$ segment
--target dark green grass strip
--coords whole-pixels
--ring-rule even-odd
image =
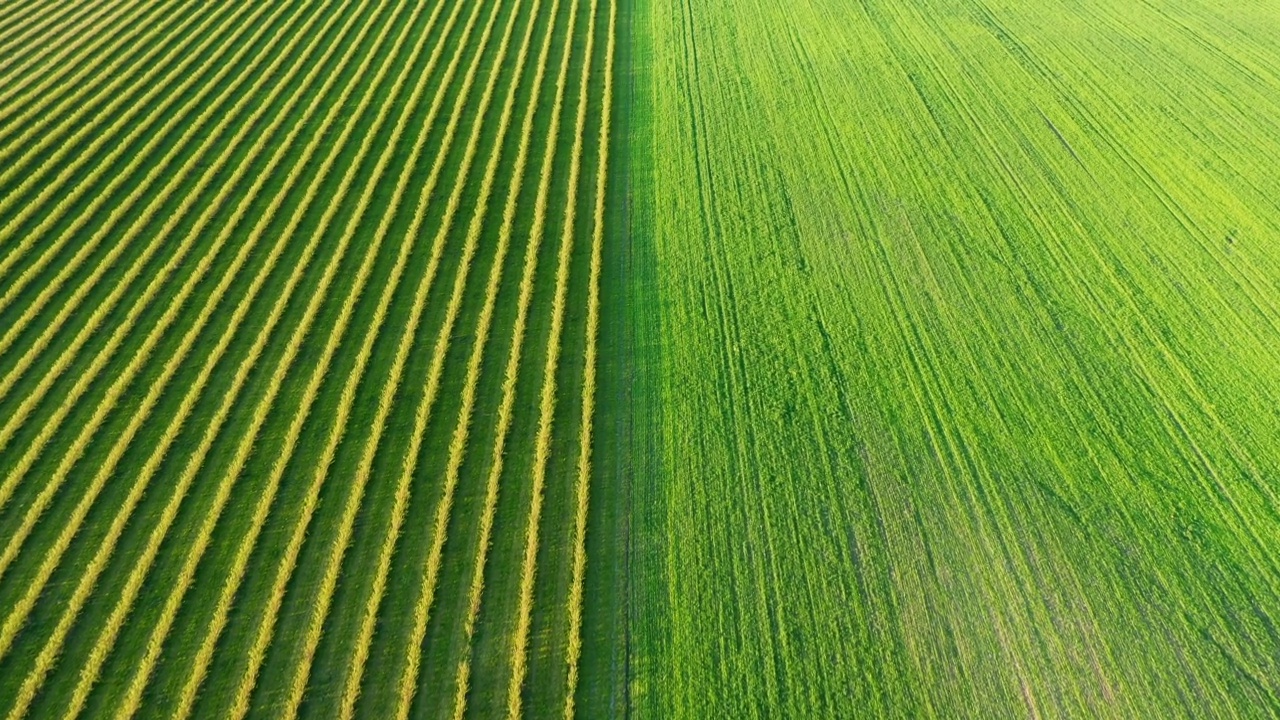
[[[632,448],[636,438],[631,414],[641,401],[636,397],[639,329],[632,313],[640,313],[638,268],[644,261],[634,259],[645,245],[636,241],[644,235],[633,231],[631,224],[642,216],[635,206],[631,188],[633,171],[643,177],[644,167],[631,164],[633,130],[640,121],[634,85],[636,50],[632,36],[641,13],[635,2],[614,0],[612,10],[619,12],[614,32],[615,54],[605,204],[604,235],[599,284],[601,317],[597,345],[597,386],[593,426],[591,491],[586,532],[587,565],[583,579],[585,602],[582,613],[581,679],[574,704],[579,717],[623,717],[629,710],[631,557],[630,536],[635,519],[629,511],[630,495],[636,483],[636,467],[652,454]],[[635,144],[647,142],[643,135],[636,135]]]

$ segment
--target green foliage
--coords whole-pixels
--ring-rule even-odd
[[[572,611],[568,571],[582,535],[571,533],[573,506],[546,510],[536,576],[561,579],[554,593],[539,587],[523,611],[508,601],[510,583],[534,574],[525,553],[503,549],[526,541],[535,473],[568,487],[579,479],[536,463],[534,438],[543,409],[514,400],[541,390],[544,367],[559,375],[566,405],[577,407],[588,350],[567,344],[564,363],[527,369],[521,358],[544,358],[560,336],[586,333],[590,274],[538,274],[550,252],[586,265],[604,221],[570,223],[605,159],[577,153],[607,110],[601,78],[586,56],[605,46],[607,4],[485,0],[282,0],[209,4],[180,0],[61,3],[33,0],[0,7],[0,329],[0,712],[9,717],[78,716],[484,715],[495,700],[528,694],[528,715],[561,715],[572,705],[570,629],[531,638],[527,667],[533,690],[513,675],[520,626],[565,624]],[[556,412],[553,440],[577,440],[585,424]],[[581,168],[582,182],[567,183],[569,164]]]

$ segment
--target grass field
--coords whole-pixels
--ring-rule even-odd
[[[611,0],[288,0],[208,4],[181,0],[29,1],[0,7],[0,563],[0,710],[6,717],[570,716],[595,656],[582,652],[593,463],[592,447],[618,6]]]
[[[1280,45],[1280,6],[1273,2],[943,0],[773,3],[750,0],[640,0],[633,31],[632,242],[651,238],[653,247],[633,250],[636,384],[631,587],[633,706],[642,717],[1275,717],[1280,713],[1280,244]]]
[[[1280,4],[1274,0],[704,0],[15,0],[0,9],[0,717],[734,718],[1280,717],[1280,111]]]

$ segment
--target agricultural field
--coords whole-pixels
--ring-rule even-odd
[[[613,655],[584,649],[583,634],[614,618],[586,602],[609,577],[588,576],[588,522],[594,535],[612,496],[592,488],[606,199],[609,189],[618,4],[611,0],[287,0],[206,3],[189,0],[28,0],[0,5],[0,712],[5,717],[574,716],[588,679],[612,672]]]
[[[631,534],[632,698],[636,717],[1212,718],[1280,716],[1280,47],[1280,4],[1267,0],[900,0],[763,2],[758,0],[640,0],[633,13],[630,180],[637,199],[631,222],[635,386]]]
[[[0,717],[687,718],[1280,718],[1280,43],[1278,0],[265,0],[13,0],[0,11]]]

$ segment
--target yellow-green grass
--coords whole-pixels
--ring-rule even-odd
[[[866,3],[643,0],[636,24],[633,153],[633,244],[649,243],[630,278],[638,337],[632,511],[630,709],[642,717],[1268,717],[1280,711],[1280,503],[1280,365],[1273,359],[1280,328],[1280,203],[1276,202],[1280,82],[1276,3],[958,0]]]

